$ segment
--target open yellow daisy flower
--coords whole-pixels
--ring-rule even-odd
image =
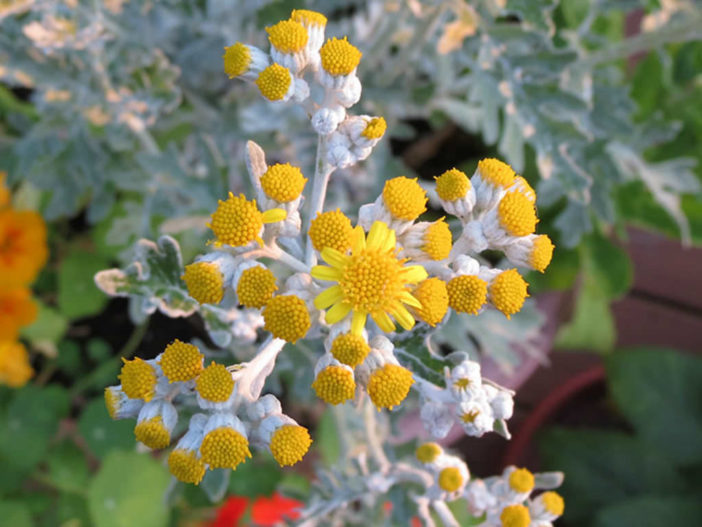
[[[326,313],[326,323],[333,324],[339,322],[352,312],[351,333],[358,335],[362,333],[368,314],[384,332],[392,332],[396,328],[391,316],[405,329],[410,330],[416,321],[404,305],[421,309],[421,302],[409,292],[411,286],[427,278],[427,271],[420,265],[405,265],[408,259],[397,258],[396,233],[382,222],[376,220],[366,237],[360,227],[356,227],[354,239],[350,256],[327,246],[321,252],[322,259],[330,266],[317,265],[310,271],[314,278],[338,283],[319,294],[315,300],[315,308],[322,309],[330,308]]]

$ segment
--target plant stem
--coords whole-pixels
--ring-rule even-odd
[[[638,53],[662,46],[669,43],[684,42],[699,39],[702,34],[702,16],[690,16],[684,21],[668,25],[657,31],[648,33],[641,33],[617,43],[613,43],[606,47],[590,54],[575,62],[578,66],[585,66],[592,67],[601,63],[622,59]]]
[[[323,208],[327,190],[329,179],[334,169],[326,161],[326,136],[319,135],[317,149],[312,194],[305,224],[305,232],[309,232],[311,222]],[[306,263],[309,268],[316,264],[316,256],[309,235],[306,236]]]

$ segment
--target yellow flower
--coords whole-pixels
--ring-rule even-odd
[[[426,204],[427,200],[426,193],[418,183],[416,179],[410,179],[403,176],[388,180],[385,184],[382,194],[385,205],[389,211],[393,218],[408,221],[413,221],[419,217],[426,209]]]
[[[349,367],[338,365],[330,365],[320,371],[311,385],[318,397],[330,404],[336,405],[354,398],[356,386],[353,372]]]
[[[434,442],[429,442],[421,445],[416,449],[415,454],[416,458],[421,462],[426,464],[434,462],[439,456],[443,451],[440,445]]]
[[[482,179],[495,187],[507,188],[513,184],[515,180],[515,172],[509,165],[495,158],[486,158],[478,162],[478,170]]]
[[[235,196],[230,192],[227,201],[220,201],[217,210],[212,214],[211,222],[208,226],[216,236],[215,247],[224,245],[237,246],[244,246],[255,240],[262,246],[264,241],[259,237],[264,223],[273,223],[285,219],[286,215],[285,211],[280,209],[271,209],[263,213],[258,210],[255,200],[249,201],[242,195]]]
[[[164,374],[170,382],[187,381],[196,377],[203,370],[203,355],[195,345],[183,342],[176,339],[166,347],[161,357],[159,362]]]
[[[142,399],[148,402],[153,398],[157,381],[157,375],[155,370],[152,365],[138,357],[133,360],[129,361],[123,358],[122,360],[124,364],[118,377],[120,379],[124,393],[131,399]]]
[[[299,168],[286,163],[287,164],[277,164],[270,166],[260,179],[263,190],[268,197],[280,203],[288,203],[298,198],[301,194],[307,180],[303,175]]]
[[[361,132],[361,136],[367,139],[378,139],[382,138],[385,133],[387,128],[387,124],[385,120],[382,116],[371,118],[365,129]]]
[[[191,483],[198,485],[202,479],[205,473],[205,464],[195,451],[177,448],[170,453],[168,460],[169,469],[172,475],[182,482]]]
[[[337,210],[318,213],[317,217],[312,220],[308,234],[315,249],[321,252],[324,248],[330,247],[344,254],[351,247],[354,230],[352,228],[350,219],[338,209]]]
[[[210,262],[196,262],[185,266],[185,273],[180,277],[186,284],[189,295],[195,299],[199,304],[218,304],[222,300],[224,292],[223,287],[223,276],[217,264]]]
[[[368,383],[367,390],[370,397],[373,402],[378,409],[383,408],[391,409],[401,403],[406,397],[414,380],[410,371],[401,366],[393,364],[387,364],[371,373]]]
[[[446,492],[454,492],[461,488],[464,482],[459,468],[455,467],[447,467],[440,471],[438,478],[439,487]]]
[[[149,419],[139,422],[134,429],[135,436],[138,441],[150,448],[155,449],[162,449],[167,447],[170,443],[170,432],[164,424],[161,416],[155,416]]]
[[[543,273],[550,263],[552,259],[553,253],[555,247],[547,235],[539,235],[534,241],[532,250],[529,257],[529,263],[532,268],[542,273]]]
[[[200,452],[202,456],[202,460],[209,465],[211,469],[222,468],[228,468],[235,470],[240,463],[251,457],[247,438],[233,428],[227,426],[223,426],[214,429],[206,434],[200,447]]]
[[[273,296],[274,292],[278,289],[275,275],[268,269],[259,265],[256,265],[243,271],[237,285],[236,291],[239,303],[245,307],[254,308],[262,308]]]
[[[338,335],[333,341],[331,346],[330,353],[340,362],[353,368],[361,364],[370,351],[370,347],[366,340],[361,336],[350,333]]]
[[[502,272],[493,280],[489,288],[489,294],[491,303],[509,319],[511,315],[520,311],[524,303],[525,299],[529,296],[527,293],[527,283],[515,269],[511,269]]]
[[[502,527],[528,527],[531,521],[529,510],[524,505],[518,504],[516,505],[512,505],[504,508],[500,516]]]
[[[36,319],[37,313],[37,306],[31,297],[31,293],[26,287],[6,290],[0,289],[0,340],[12,340],[17,338],[20,328],[29,324]]]
[[[545,510],[549,513],[556,516],[561,516],[564,511],[564,501],[562,497],[557,492],[551,491],[546,491],[537,498],[541,501]]]
[[[451,202],[464,197],[471,188],[471,183],[465,173],[455,168],[443,172],[445,173],[435,178],[436,182],[436,190],[440,199]]]
[[[249,47],[241,43],[238,42],[231,46],[225,47],[225,52],[223,56],[224,66],[224,70],[230,79],[240,76],[248,71],[251,63],[251,53]]]
[[[228,401],[234,388],[235,383],[231,374],[224,365],[213,362],[206,367],[199,376],[196,382],[196,388],[199,395],[205,400],[216,403],[222,403]]]
[[[288,93],[293,82],[293,78],[289,69],[276,63],[273,63],[261,72],[255,82],[263,96],[271,101],[276,101],[283,100]]]
[[[308,430],[304,427],[292,424],[288,424],[282,426],[275,431],[271,437],[270,446],[271,451],[274,457],[281,467],[293,465],[300,461],[308,451],[312,442]]]
[[[32,377],[34,373],[29,361],[29,356],[25,348],[21,343],[14,341],[0,341],[0,384],[5,384],[11,387],[16,388],[23,386]]]
[[[284,20],[270,27],[266,28],[270,44],[279,51],[286,54],[299,52],[303,50],[308,41],[309,36],[307,31],[303,25],[299,22],[294,20]]]
[[[351,256],[328,247],[322,250],[321,256],[331,267],[317,265],[310,272],[317,279],[338,283],[319,294],[315,300],[315,305],[319,310],[331,307],[326,314],[326,320],[330,325],[339,322],[352,312],[351,332],[359,336],[369,314],[383,331],[391,332],[396,329],[390,315],[404,328],[410,330],[416,322],[404,304],[421,309],[421,304],[411,293],[409,287],[425,279],[428,273],[421,265],[405,266],[406,260],[397,257],[395,232],[382,222],[374,222],[366,238],[360,230],[354,241]]]
[[[534,476],[528,469],[524,468],[514,470],[508,477],[510,488],[516,492],[521,494],[524,493],[529,493],[534,487]]]
[[[533,233],[538,221],[533,203],[525,195],[518,191],[507,192],[499,203],[498,208],[498,216],[501,227],[510,235],[519,237],[528,235]]]
[[[351,74],[357,67],[360,62],[362,54],[356,47],[349,43],[346,37],[342,39],[332,38],[325,43],[320,50],[321,63],[324,70],[331,75],[336,76],[345,76]]]
[[[48,256],[48,251],[46,239],[46,226],[41,216],[32,211],[16,211],[12,209],[2,209],[0,213],[0,287],[5,288],[26,285],[32,282],[45,263]]]
[[[305,302],[300,298],[294,295],[280,295],[269,300],[262,313],[264,320],[264,329],[271,332],[273,336],[287,341],[293,343],[304,337],[311,326],[311,320]]]
[[[487,282],[473,275],[460,275],[450,280],[447,285],[448,298],[449,306],[457,312],[462,313],[477,314],[480,309],[486,302],[488,289]]]
[[[413,296],[421,303],[422,307],[418,309],[413,309],[417,317],[433,327],[443,319],[449,307],[449,298],[446,283],[435,277],[431,277],[419,283],[413,292]]]

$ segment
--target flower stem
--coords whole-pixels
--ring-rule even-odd
[[[312,194],[310,201],[305,227],[305,232],[309,232],[311,222],[323,209],[325,199],[329,180],[334,168],[326,162],[326,136],[320,135],[318,139]],[[309,234],[307,235],[306,242],[306,264],[310,267],[316,264],[316,257]]]

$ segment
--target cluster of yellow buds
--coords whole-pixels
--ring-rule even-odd
[[[347,116],[347,109],[356,104],[361,97],[362,85],[356,73],[363,54],[346,37],[325,39],[326,17],[319,13],[307,10],[293,10],[289,18],[266,28],[270,45],[269,53],[248,44],[239,43],[226,47],[223,58],[225,73],[231,78],[237,78],[255,83],[263,97],[273,102],[285,102],[290,101],[303,105],[309,116],[313,128],[319,135],[327,137],[327,146],[322,154],[329,165],[336,168],[346,167],[366,158],[385,132],[386,124],[382,117],[364,116]],[[315,102],[312,97],[316,94],[309,88],[312,81],[320,87],[321,94]]]
[[[433,482],[425,491],[427,498],[433,501],[452,501],[459,498],[466,499],[470,512],[476,517],[484,516],[484,521],[480,525],[486,527],[527,527],[531,526],[552,527],[552,522],[562,515],[564,510],[564,499],[552,489],[560,486],[563,480],[562,473],[548,473],[534,474],[527,469],[508,466],[500,476],[483,479],[471,479],[469,469],[463,460],[447,453],[439,444],[432,442],[419,444],[415,452],[415,457],[422,469],[429,471]],[[546,491],[532,497],[532,493],[538,490]]]
[[[105,388],[105,402],[112,419],[137,418],[134,432],[137,440],[151,449],[163,449],[172,444],[172,435],[178,420],[177,399],[188,398],[194,399],[200,411],[190,418],[187,431],[179,440],[169,455],[168,464],[171,472],[178,480],[199,485],[207,469],[228,468],[234,470],[251,455],[250,446],[269,450],[281,466],[293,465],[304,457],[312,441],[307,430],[283,413],[279,402],[272,394],[259,398],[243,383],[237,382],[250,369],[257,369],[253,363],[228,368],[215,362],[204,365],[204,356],[195,345],[175,340],[154,359],[145,361],[141,359],[125,360],[119,378],[122,384]]]
[[[491,305],[509,317],[520,310],[527,296],[527,284],[516,268],[496,269],[479,262],[474,240],[486,240],[486,247],[503,250],[508,260],[519,267],[543,271],[550,261],[553,246],[547,236],[533,234],[536,223],[533,190],[505,164],[493,158],[481,161],[472,179],[455,168],[437,177],[435,190],[447,214],[456,214],[463,228],[456,241],[445,218],[432,221],[418,221],[428,202],[427,191],[415,180],[400,176],[387,181],[378,199],[360,208],[357,226],[341,210],[320,211],[309,223],[306,241],[301,232],[298,209],[306,181],[300,169],[287,164],[268,167],[261,153],[257,171],[251,175],[264,210],[241,195],[221,201],[210,222],[216,251],[203,255],[185,268],[184,280],[192,297],[202,303],[229,303],[260,312],[264,329],[277,338],[293,343],[301,339],[325,336],[325,352],[316,364],[313,388],[319,397],[333,405],[356,398],[358,386],[364,388],[378,408],[392,408],[403,402],[415,380],[394,356],[392,343],[384,335],[397,331],[397,325],[409,332],[418,322],[436,328],[451,310],[475,315]],[[505,421],[511,414],[511,394],[471,379],[471,390],[458,390],[461,367],[456,367],[448,384],[467,434],[476,435],[492,430],[495,419]],[[261,258],[274,258],[284,265],[274,273]],[[288,253],[277,243],[282,234],[294,240]],[[306,243],[311,249],[311,257],[304,261],[301,247]],[[438,399],[427,391],[427,402]],[[472,387],[482,388],[479,395]]]
[[[0,373],[0,384],[5,384],[11,387],[19,387],[25,384],[33,374],[27,350],[18,339],[20,329],[34,321],[38,310],[29,287],[47,260],[48,254],[45,223],[41,216],[33,211],[17,210],[11,206],[11,194],[5,186],[6,173],[0,172]]]

